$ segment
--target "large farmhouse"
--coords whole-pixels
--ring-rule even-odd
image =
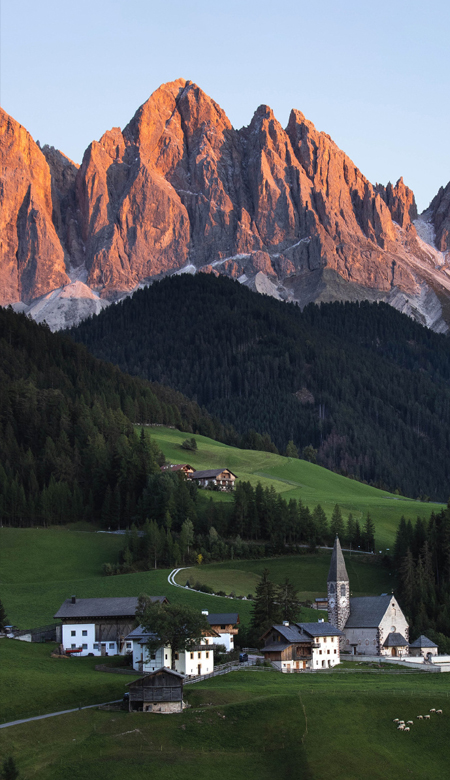
[[[100,656],[120,654],[132,651],[132,645],[126,638],[136,623],[135,615],[138,604],[138,597],[77,599],[75,595],[64,602],[54,617],[62,621],[62,631],[61,642],[64,650],[77,651],[77,655],[83,656],[90,655]],[[163,603],[168,601],[165,596],[151,597],[151,601]]]
[[[234,650],[234,636],[238,633],[239,617],[238,613],[210,613],[206,610],[201,611],[206,617],[211,627],[212,635],[205,640],[210,644],[223,644],[228,652]]]
[[[282,672],[287,672],[331,668],[340,662],[339,642],[341,635],[341,631],[328,623],[321,621],[316,623],[293,623],[286,622],[281,625],[273,625],[263,636],[265,644],[261,651],[266,659]]]
[[[233,490],[235,485],[236,475],[232,473],[229,469],[225,469],[216,469],[200,471],[196,471],[188,475],[191,480],[196,482],[199,487],[215,487],[222,491]]]
[[[349,580],[339,540],[336,536],[332,555],[327,584],[328,596],[328,620],[342,630],[341,650],[356,654],[394,656],[400,657],[408,654],[409,645],[408,641],[409,629],[407,621],[394,595],[384,594],[379,596],[350,598]]]

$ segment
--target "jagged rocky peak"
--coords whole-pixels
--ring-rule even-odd
[[[1,246],[0,269],[0,305],[21,301],[28,301],[68,282],[65,266],[64,252],[54,226],[52,216],[52,190],[50,170],[44,154],[25,129],[4,111],[0,108],[0,164],[2,185],[0,189],[0,224]]]
[[[441,187],[426,212],[427,216],[430,220],[434,227],[435,233],[435,239],[436,247],[442,252],[447,252],[450,248],[450,181],[445,187]]]
[[[82,311],[130,292],[140,284],[173,273],[201,270],[229,275],[265,293],[304,304],[314,300],[387,300],[437,328],[444,327],[435,288],[446,297],[450,292],[444,257],[427,241],[433,223],[439,247],[447,249],[450,203],[450,185],[439,193],[426,215],[429,221],[418,239],[414,223],[417,213],[413,192],[400,179],[395,186],[372,185],[344,152],[298,110],[292,110],[287,127],[283,128],[267,105],[259,106],[248,126],[236,131],[220,106],[191,81],[179,79],[159,87],[139,109],[123,131],[116,126],[88,146],[80,168],[50,146],[41,151],[24,129],[2,113],[0,158],[8,174],[1,194],[3,233],[0,275],[2,302],[31,301],[71,282],[70,290],[46,300],[46,312],[64,300],[69,317],[78,293],[84,300]]]

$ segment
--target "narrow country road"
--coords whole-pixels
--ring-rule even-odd
[[[72,713],[91,708],[94,708],[106,705],[120,702],[120,699],[114,701],[106,702],[99,704],[89,705],[52,713],[46,714],[40,716],[36,716],[29,718],[17,720],[5,723],[0,725],[0,729],[6,728],[12,726],[57,716]]]

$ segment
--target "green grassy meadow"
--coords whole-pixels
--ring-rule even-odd
[[[240,617],[245,623],[249,620],[251,603],[244,601],[233,602],[228,599],[189,592],[168,584],[169,570],[160,570],[107,577],[102,575],[102,566],[104,562],[117,560],[124,537],[92,532],[80,532],[67,528],[57,527],[48,529],[24,529],[0,528],[0,597],[5,608],[9,622],[21,628],[32,628],[54,622],[53,616],[66,598],[74,594],[80,598],[134,596],[144,593],[151,595],[166,595],[171,602],[184,603],[213,612],[234,610],[238,603]]]
[[[187,435],[175,429],[156,427],[145,428],[156,441],[168,460],[173,463],[189,462],[195,469],[226,467],[232,470],[239,479],[248,481],[255,487],[258,481],[265,487],[273,484],[277,492],[282,493],[285,499],[296,498],[312,509],[320,503],[329,518],[336,503],[340,505],[345,519],[351,511],[356,521],[363,522],[369,511],[376,526],[376,543],[379,550],[392,547],[399,520],[402,515],[415,522],[417,515],[428,518],[432,511],[440,511],[443,505],[419,502],[413,499],[397,496],[336,474],[323,468],[304,461],[263,452],[237,449],[196,434],[197,451],[188,452],[179,447]],[[208,496],[220,501],[232,501],[232,497],[228,494],[207,492]]]
[[[229,561],[204,565],[183,569],[176,575],[175,580],[184,586],[187,580],[191,583],[199,582],[211,586],[216,592],[221,590],[227,593],[234,591],[236,595],[254,594],[259,578],[266,567],[269,571],[271,580],[280,585],[287,576],[298,591],[300,600],[305,601],[326,595],[326,585],[331,556],[331,551],[323,550],[318,553],[258,560]],[[345,553],[346,565],[350,580],[352,596],[378,595],[384,592],[390,592],[396,585],[396,578],[369,556]]]
[[[448,675],[356,672],[352,674],[336,671],[327,674],[285,675],[274,672],[240,671],[185,687],[185,699],[192,706],[181,714],[166,717],[148,714],[89,710],[0,730],[0,752],[2,756],[13,755],[22,779],[55,780],[68,772],[76,780],[86,780],[91,777],[137,780],[148,774],[157,774],[161,780],[190,779],[213,780],[231,777],[244,780],[299,778],[303,780],[396,780],[399,776],[415,780],[447,780],[450,755],[450,679]],[[415,721],[409,734],[398,732],[393,721],[395,717]],[[426,714],[431,707],[443,708],[443,716],[432,715],[430,721],[417,721],[416,714]]]

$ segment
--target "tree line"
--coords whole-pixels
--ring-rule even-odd
[[[432,513],[428,521],[419,517],[414,524],[401,518],[396,536],[393,558],[399,577],[398,597],[410,625],[410,641],[424,633],[438,645],[440,652],[446,653],[450,652],[450,504],[439,513]]]

